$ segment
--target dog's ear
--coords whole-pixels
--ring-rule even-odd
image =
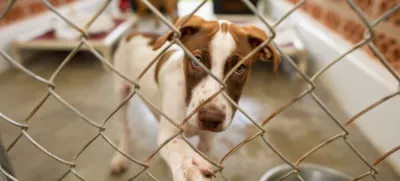
[[[268,60],[273,62],[273,70],[276,75],[278,71],[278,67],[280,63],[280,57],[277,51],[271,42],[263,48],[255,55],[256,60]],[[266,33],[262,30],[256,27],[251,25],[247,25],[242,27],[245,32],[246,32],[249,43],[252,47],[253,48],[255,48],[268,39],[268,37]]]
[[[175,23],[175,27],[177,27],[181,34],[180,40],[181,39],[187,36],[194,34],[200,30],[201,26],[204,21],[204,19],[199,16],[195,15],[194,15],[188,19],[185,24],[184,22],[188,17],[190,15],[187,15],[183,17],[178,19]],[[175,31],[171,30],[164,35],[157,39],[153,46],[153,50],[156,50],[162,47],[163,44],[167,41],[171,41]]]

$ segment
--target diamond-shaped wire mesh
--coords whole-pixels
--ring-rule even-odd
[[[141,171],[131,177],[129,180],[133,180],[146,171],[153,180],[158,180],[148,172],[152,158],[157,154],[159,150],[176,137],[180,137],[195,151],[215,166],[215,173],[220,173],[223,179],[228,180],[223,174],[224,164],[227,159],[242,146],[254,139],[260,137],[271,150],[292,168],[292,170],[277,180],[282,180],[287,177],[294,174],[300,180],[304,180],[300,175],[299,165],[308,157],[323,147],[337,140],[343,140],[348,146],[370,169],[353,180],[359,180],[369,176],[378,181],[375,175],[379,173],[374,167],[387,157],[400,149],[400,146],[394,148],[379,158],[373,164],[369,163],[347,139],[350,133],[346,130],[346,126],[357,120],[362,115],[394,97],[400,95],[400,90],[384,97],[355,115],[343,125],[339,121],[336,117],[314,93],[315,87],[315,80],[327,70],[343,59],[347,55],[365,45],[367,45],[377,58],[396,79],[400,84],[400,77],[391,67],[383,55],[380,53],[371,40],[372,40],[375,34],[373,28],[392,14],[400,9],[400,4],[398,4],[373,22],[369,21],[357,5],[351,0],[347,0],[348,5],[352,8],[366,28],[364,39],[325,66],[310,77],[303,72],[301,72],[292,59],[286,55],[276,46],[278,51],[293,68],[299,72],[301,76],[308,84],[310,87],[298,96],[282,106],[259,124],[259,122],[253,119],[245,112],[228,96],[224,93],[226,79],[232,74],[234,70],[246,60],[268,44],[272,43],[276,33],[274,29],[289,16],[303,5],[306,0],[298,1],[294,7],[283,16],[273,25],[269,25],[264,17],[249,0],[242,0],[243,3],[263,22],[270,32],[270,38],[261,44],[236,64],[228,73],[224,80],[220,80],[215,76],[200,62],[189,52],[179,39],[180,35],[179,29],[170,22],[147,0],[141,1],[154,13],[173,31],[175,36],[168,46],[163,50],[160,53],[135,80],[131,80],[127,76],[120,72],[110,63],[99,54],[87,40],[88,36],[87,30],[96,19],[108,6],[111,0],[107,0],[84,27],[79,27],[59,12],[47,0],[41,0],[46,7],[62,19],[72,27],[81,33],[80,41],[77,47],[66,57],[48,80],[37,75],[24,67],[8,55],[4,50],[0,50],[0,54],[11,64],[19,70],[36,80],[48,86],[48,92],[26,117],[22,122],[15,121],[0,112],[0,119],[16,127],[20,128],[20,133],[6,149],[7,152],[13,149],[14,145],[23,137],[27,139],[40,150],[50,157],[65,165],[69,166],[68,171],[58,180],[61,180],[71,173],[81,180],[86,180],[75,169],[77,160],[84,151],[97,139],[102,139],[132,162],[142,167]],[[183,120],[173,120],[167,116],[168,114],[156,108],[141,92],[139,81],[146,72],[171,45],[178,44],[192,60],[196,62],[221,85],[221,89],[212,95]],[[100,124],[86,116],[62,98],[55,90],[56,85],[53,82],[60,72],[65,66],[74,56],[82,46],[87,46],[92,54],[96,57],[116,74],[134,86],[134,89],[125,100],[118,105]],[[183,126],[196,111],[202,106],[219,94],[222,94],[259,129],[258,133],[252,135],[236,146],[223,157],[218,163],[205,156],[182,135],[184,128]],[[317,104],[326,112],[342,131],[329,139],[324,141],[309,151],[301,157],[293,164],[270,142],[264,136],[266,124],[270,122],[274,117],[307,95],[310,95]],[[135,94],[143,99],[148,105],[154,109],[180,130],[174,135],[161,144],[143,161],[138,160],[119,150],[115,143],[112,142],[104,132],[106,129],[104,126],[109,119],[125,104],[131,99]],[[97,134],[82,147],[72,159],[62,158],[52,153],[30,136],[28,129],[29,127],[28,122],[32,117],[50,97],[54,98],[86,122],[99,130]],[[1,165],[0,170],[9,180],[17,180],[10,166],[8,165]],[[1,11],[0,19],[4,17],[17,0],[10,0],[8,6]],[[201,7],[208,1],[204,0],[187,18],[188,19]]]

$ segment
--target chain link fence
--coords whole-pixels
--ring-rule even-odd
[[[327,70],[343,59],[347,55],[366,44],[376,57],[397,80],[400,84],[400,77],[374,45],[372,41],[375,35],[373,28],[392,14],[400,9],[400,3],[372,22],[368,20],[362,11],[353,0],[347,0],[348,5],[353,9],[366,28],[364,35],[364,39],[325,66],[310,77],[300,70],[291,58],[285,54],[276,46],[278,51],[293,68],[299,72],[301,76],[308,84],[308,89],[295,98],[283,105],[264,120],[254,120],[227,95],[224,92],[226,80],[241,64],[268,44],[272,44],[276,34],[275,28],[289,16],[303,5],[306,0],[300,1],[273,25],[268,24],[263,14],[257,11],[256,7],[248,0],[241,0],[259,19],[268,28],[270,37],[268,40],[262,43],[236,64],[228,73],[224,80],[217,79],[208,69],[189,52],[179,39],[180,33],[178,29],[165,17],[147,0],[141,1],[166,24],[174,33],[173,39],[165,49],[161,51],[140,75],[133,80],[129,78],[120,72],[110,63],[99,54],[87,40],[88,34],[87,30],[96,19],[108,6],[111,0],[106,0],[98,11],[84,27],[79,27],[59,12],[52,4],[45,0],[40,0],[46,7],[62,19],[72,27],[79,31],[81,35],[79,43],[62,62],[49,79],[43,78],[30,71],[7,54],[4,50],[0,50],[0,54],[13,66],[27,75],[48,86],[48,92],[26,117],[21,121],[17,121],[10,118],[0,112],[0,120],[8,123],[21,129],[19,135],[5,148],[0,141],[0,171],[5,175],[8,180],[17,181],[16,177],[6,155],[23,136],[36,147],[50,157],[69,167],[68,171],[58,179],[61,180],[71,173],[76,176],[79,180],[86,180],[75,168],[77,165],[76,161],[85,150],[97,139],[102,139],[132,162],[142,167],[141,171],[131,177],[129,180],[133,180],[145,172],[154,180],[158,180],[148,172],[152,158],[170,141],[177,137],[183,138],[187,144],[208,161],[215,166],[214,173],[219,174],[226,180],[228,180],[223,173],[225,161],[242,146],[254,139],[260,137],[267,146],[278,156],[292,168],[292,170],[277,180],[282,180],[287,177],[294,174],[299,180],[304,180],[300,175],[299,167],[305,159],[323,147],[335,141],[340,140],[344,141],[348,146],[369,168],[365,173],[352,180],[360,180],[369,176],[378,181],[376,175],[380,173],[375,167],[383,160],[400,149],[400,145],[394,148],[383,155],[374,162],[370,163],[364,158],[353,144],[346,139],[350,134],[345,128],[364,114],[394,97],[400,95],[400,86],[398,91],[390,94],[370,105],[354,116],[343,124],[337,118],[318,97],[314,94],[315,86],[315,80]],[[149,68],[155,64],[160,56],[173,44],[179,45],[189,57],[200,65],[202,69],[216,79],[221,84],[221,89],[215,93],[205,101],[183,120],[171,120],[167,115],[169,114],[157,109],[141,92],[139,81]],[[95,121],[86,116],[66,101],[54,90],[56,86],[53,82],[60,72],[74,56],[82,46],[88,47],[91,53],[116,74],[133,85],[134,89],[125,100],[121,103],[102,121]],[[194,115],[199,109],[202,106],[218,95],[222,94],[257,127],[259,131],[246,139],[231,150],[218,162],[210,159],[203,154],[182,135],[184,131],[183,127],[192,115]],[[276,116],[299,100],[307,95],[310,95],[313,99],[330,117],[342,131],[334,136],[314,147],[301,157],[295,163],[289,162],[271,142],[266,139],[264,135],[265,131],[264,127]],[[162,115],[180,131],[168,139],[149,155],[144,161],[138,160],[118,149],[115,143],[110,140],[108,136],[103,132],[107,129],[104,126],[109,119],[125,104],[131,99],[135,94],[140,97],[153,109]],[[62,158],[52,153],[31,137],[28,130],[29,126],[28,123],[32,117],[41,107],[49,97],[53,97],[67,108],[72,111],[84,121],[94,127],[98,128],[98,134],[86,143],[76,154],[72,159]],[[4,17],[17,0],[10,0],[5,9],[1,10],[0,19]],[[195,9],[184,21],[185,22],[205,4],[208,0],[204,0]]]

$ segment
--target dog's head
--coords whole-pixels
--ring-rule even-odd
[[[249,53],[268,38],[265,32],[253,26],[238,26],[227,21],[207,21],[198,16],[194,15],[184,25],[183,22],[188,17],[183,17],[174,24],[180,31],[181,35],[180,40],[195,57],[200,61],[217,77],[222,80],[233,67]],[[199,64],[193,61],[186,55],[184,59],[184,71],[186,82],[186,92],[187,116],[201,104],[220,89],[221,85],[211,76],[202,69]],[[230,125],[236,109],[227,99],[223,94],[219,94],[209,102],[199,109],[197,113],[190,118],[189,123],[201,130],[216,132],[222,131]],[[257,60],[269,60],[273,61],[274,67],[274,72],[277,72],[277,68],[280,61],[279,56],[271,43],[248,59],[234,71],[234,72],[226,81],[226,87],[225,92],[237,103],[241,95],[244,86],[250,74],[252,68],[252,64]],[[156,41],[153,48],[158,49],[167,41],[173,39],[173,32],[170,31]]]

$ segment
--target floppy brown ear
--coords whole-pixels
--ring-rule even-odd
[[[272,43],[269,43],[257,53],[255,58],[258,60],[269,60],[273,62],[273,70],[276,75],[278,72],[278,67],[280,63],[280,58],[279,54]],[[268,39],[268,37],[266,33],[262,30],[254,26],[250,25],[241,27],[245,30],[246,34],[247,33],[249,44],[254,48],[255,48]]]
[[[176,26],[179,30],[181,34],[180,40],[186,36],[191,35],[199,31],[200,28],[202,23],[204,22],[204,19],[199,16],[195,15],[194,15],[191,17],[189,19],[185,24],[183,24],[189,15],[187,15],[183,17],[178,19],[175,23],[175,28]],[[162,47],[163,44],[167,41],[171,41],[174,34],[174,32],[173,30],[169,30],[166,34],[157,39],[153,46],[153,50],[157,50]]]

